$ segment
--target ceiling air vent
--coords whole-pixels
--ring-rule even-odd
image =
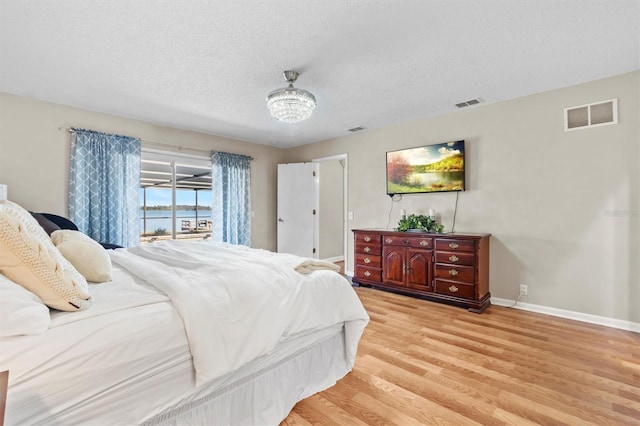
[[[347,130],[350,132],[356,132],[361,131],[366,129],[366,127],[360,126],[356,127],[353,128]]]
[[[568,131],[593,127],[612,124],[617,124],[617,98],[609,100],[583,105],[567,108],[564,109],[564,123],[565,131]]]
[[[462,108],[478,104],[482,101],[480,99],[476,98],[477,99],[472,99],[464,102],[458,103],[457,102],[456,107],[461,108]]]

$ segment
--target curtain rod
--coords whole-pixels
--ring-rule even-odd
[[[187,150],[205,153],[211,156],[212,150],[207,150],[196,148],[184,147],[180,145],[174,145],[170,144],[151,141],[140,139],[141,143],[168,147],[175,148],[179,151]],[[65,127],[58,127],[58,130],[65,131],[71,134],[75,129],[71,127],[63,128]],[[256,160],[253,156],[249,156],[252,162]]]

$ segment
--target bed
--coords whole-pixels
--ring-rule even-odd
[[[0,371],[9,370],[5,425],[42,424],[52,425],[85,424],[279,424],[298,401],[332,386],[353,368],[359,340],[369,318],[348,281],[323,262],[239,246],[209,242],[165,241],[127,249],[104,250],[110,267],[110,281],[103,283],[86,282],[86,294],[79,285],[77,292],[87,299],[72,301],[81,307],[68,312],[45,307],[40,296],[16,283],[0,253],[0,326],[11,331],[0,338]],[[2,219],[2,205],[0,201],[0,232],[16,224]],[[38,248],[40,254],[51,249],[45,239]],[[32,223],[21,226],[37,233]]]

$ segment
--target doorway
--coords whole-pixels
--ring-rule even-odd
[[[347,257],[347,217],[348,183],[347,179],[348,173],[348,157],[346,153],[338,155],[314,159],[313,163],[318,163],[319,177],[317,181],[316,202],[319,214],[314,217],[314,224],[318,254],[317,258],[333,262],[344,261]]]

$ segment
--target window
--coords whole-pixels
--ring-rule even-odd
[[[211,159],[207,157],[180,154],[147,149],[143,149],[141,162],[140,202],[141,210],[140,215],[141,243],[166,239],[201,239],[210,237],[212,226]]]

